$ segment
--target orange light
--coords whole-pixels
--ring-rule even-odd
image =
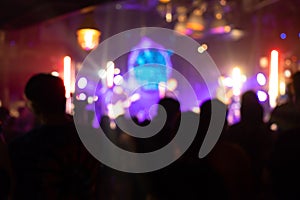
[[[95,29],[87,28],[82,28],[84,29],[79,29],[77,32],[77,38],[78,42],[82,49],[86,50],[88,51],[93,49],[97,47],[99,43],[99,40],[101,33],[99,30]]]
[[[164,3],[168,3],[172,0],[159,0],[159,2]]]
[[[278,51],[274,50],[272,50],[271,53],[271,59],[269,77],[269,92],[268,90],[269,96],[269,102],[271,107],[274,108],[276,105],[276,100],[278,96],[279,86],[278,87],[279,82],[278,67],[278,59],[279,55]]]

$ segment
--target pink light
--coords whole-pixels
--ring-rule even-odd
[[[64,83],[66,91],[66,98],[69,98],[71,93],[71,58],[69,56],[65,56],[64,59]]]

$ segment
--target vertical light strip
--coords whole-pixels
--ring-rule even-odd
[[[274,50],[272,50],[271,55],[270,69],[269,76],[269,92],[268,90],[269,96],[269,103],[272,109],[273,108],[276,106],[276,100],[278,96],[279,86],[278,87],[279,83],[278,66],[278,58],[279,56],[278,51]]]
[[[114,82],[113,83],[114,75],[114,68],[115,66],[114,62],[110,61],[108,62],[107,63],[107,67],[106,65],[107,69],[107,87],[110,88],[112,87]]]
[[[233,90],[233,95],[235,96],[239,96],[241,94],[242,78],[241,72],[240,68],[236,67],[234,67],[232,72],[233,88],[232,86]]]
[[[71,58],[69,56],[65,56],[64,59],[64,83],[66,91],[66,98],[69,98],[70,97],[71,89]]]

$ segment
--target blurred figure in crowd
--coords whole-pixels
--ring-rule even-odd
[[[9,145],[10,157],[15,178],[14,199],[95,199],[95,192],[94,192],[98,170],[98,163],[87,151],[81,142],[77,133],[72,117],[65,113],[65,105],[66,101],[65,94],[65,88],[62,79],[48,74],[37,74],[30,78],[26,85],[25,89],[26,103],[35,116],[40,121],[41,126],[18,138]]]
[[[300,122],[299,124],[300,114],[300,71],[294,74],[292,78],[293,81],[292,84],[293,91],[289,98],[291,99],[286,103],[278,106],[272,111],[271,116],[269,122],[270,125],[275,124],[277,127],[279,132],[281,131],[285,131],[292,130],[296,128],[300,128]]]

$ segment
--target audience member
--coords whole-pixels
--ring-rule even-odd
[[[277,125],[279,133],[281,131],[285,131],[292,130],[296,128],[300,128],[300,122],[299,124],[300,114],[300,71],[295,73],[292,77],[292,85],[293,91],[291,96],[290,94],[290,100],[286,103],[278,106],[272,111],[271,116],[269,122],[270,125],[275,124]]]
[[[47,74],[37,74],[30,78],[25,87],[25,93],[27,104],[30,109],[41,123],[41,126],[33,130],[12,142],[9,146],[10,155],[16,183],[14,191],[14,199],[96,199],[95,189],[99,163],[89,154],[81,142],[77,134],[75,126],[71,117],[65,113],[65,105],[66,101],[64,83],[60,78]]]
[[[226,139],[231,142],[238,145],[243,148],[246,153],[250,158],[254,181],[257,190],[261,190],[262,176],[263,170],[270,155],[273,145],[272,133],[269,129],[267,125],[263,120],[264,111],[262,107],[259,102],[255,92],[251,91],[247,91],[242,95],[240,112],[241,116],[240,122],[237,123],[229,127],[226,133]]]

